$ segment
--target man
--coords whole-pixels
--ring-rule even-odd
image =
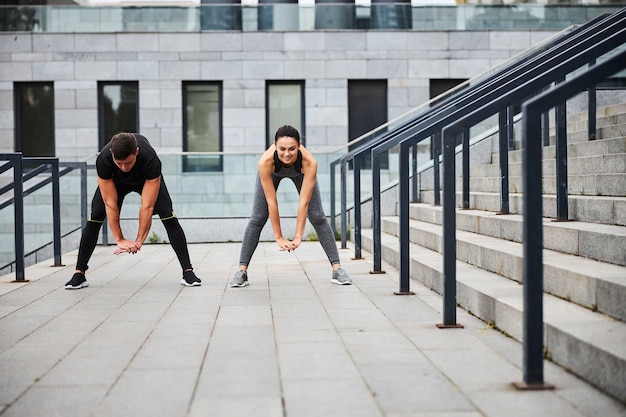
[[[141,248],[149,233],[153,214],[159,215],[183,270],[183,276],[180,283],[186,286],[200,286],[202,281],[195,275],[190,261],[185,234],[172,209],[172,202],[161,173],[161,161],[147,139],[142,135],[130,133],[117,133],[101,151],[96,160],[96,167],[98,179],[98,187],[92,200],[91,215],[84,228],[82,234],[75,273],[65,286],[66,289],[81,289],[89,285],[85,277],[89,260],[96,246],[100,229],[106,218],[117,245],[116,254],[125,253],[136,254]],[[132,240],[125,239],[120,226],[120,212],[124,197],[131,192],[138,192],[141,196],[141,206],[139,212],[139,225],[136,238]]]

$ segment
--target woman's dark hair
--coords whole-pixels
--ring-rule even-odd
[[[123,132],[115,135],[111,138],[110,144],[111,144],[110,148],[114,159],[117,160],[125,160],[131,155],[135,153],[137,148],[137,142],[134,134],[130,133]]]
[[[299,144],[300,142],[300,135],[297,129],[290,125],[285,125],[277,129],[275,136],[275,143],[278,138],[283,137],[292,137],[296,139]]]

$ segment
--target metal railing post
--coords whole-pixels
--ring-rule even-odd
[[[523,285],[524,299],[523,350],[524,380],[526,385],[543,385],[543,247],[542,224],[542,160],[541,129],[539,117],[527,116],[526,110],[523,119],[523,192],[524,196],[523,203],[524,220],[523,227],[523,235],[524,249],[523,258],[524,264]]]
[[[60,202],[60,187],[59,166],[59,162],[57,158],[50,160],[52,180],[52,199],[53,203],[52,206],[53,238],[54,266],[62,266],[61,251],[61,225]]]
[[[441,139],[442,141],[441,131],[439,131],[433,135],[433,171],[434,193],[434,205],[437,206],[441,205],[441,198],[440,194],[441,190],[440,183],[440,160],[439,156],[441,152]]]
[[[411,164],[412,180],[411,185],[412,183],[411,202],[415,203],[419,202],[419,178],[417,168],[418,170],[418,165],[417,160],[418,158],[417,153],[418,147],[416,145],[412,147],[412,155]]]
[[[380,175],[381,167],[380,156],[374,152],[371,152],[372,168],[372,217],[373,237],[373,270],[369,273],[385,273],[382,269],[382,253],[381,230],[381,192]]]
[[[28,282],[25,277],[25,262],[24,239],[24,212],[23,189],[23,174],[22,153],[10,155],[10,159],[13,165],[14,175],[14,182],[13,186],[14,194],[15,248],[15,282]]]
[[[341,190],[341,210],[340,214],[341,220],[341,248],[343,249],[347,248],[347,172],[346,161],[342,159],[340,166]]]
[[[499,113],[499,159],[500,185],[500,209],[499,214],[510,214],[509,186],[508,152],[510,148],[510,131],[509,127],[510,119],[508,116],[511,112],[509,106],[507,110],[501,110]]]
[[[564,101],[556,106],[556,203],[557,221],[568,221],[568,186],[567,149],[566,102]],[[557,82],[557,85],[564,82],[565,78],[563,78]]]
[[[398,292],[395,292],[396,295],[413,295],[414,293],[410,291],[410,247],[409,243],[410,239],[409,212],[409,159],[408,146],[401,143],[399,151],[399,242],[400,264],[399,268],[400,278],[400,287]]]
[[[596,86],[589,86],[588,93],[588,140],[595,140],[596,138],[597,99],[596,90]],[[596,62],[595,58],[588,64],[590,69]]]
[[[464,327],[456,322],[456,209],[456,203],[455,178],[456,174],[455,161],[456,134],[451,129],[447,128],[443,132],[443,168],[444,172],[443,185],[443,217],[442,221],[443,229],[443,283],[442,287],[443,299],[443,323],[437,324],[437,328],[457,328]]]
[[[549,146],[550,144],[550,117],[549,112],[545,111],[542,115],[542,132],[543,146]]]
[[[514,110],[513,106],[508,106],[506,112],[506,116],[507,120],[506,123],[506,132],[508,139],[508,150],[515,150],[515,143],[514,120]]]
[[[360,199],[361,189],[360,177],[361,169],[361,158],[353,158],[354,182],[354,188],[353,192],[354,196],[354,234],[355,250],[354,259],[362,259],[361,243],[362,245],[361,236],[361,203]]]
[[[462,209],[470,209],[470,157],[469,134],[469,128],[464,128],[462,134],[462,159],[463,163],[462,166]]]

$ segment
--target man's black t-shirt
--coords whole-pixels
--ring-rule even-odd
[[[96,160],[96,168],[98,177],[105,179],[112,179],[116,185],[124,185],[139,191],[143,188],[145,181],[157,178],[161,176],[161,161],[145,136],[134,134],[139,150],[135,164],[129,172],[125,173],[119,169],[113,160],[112,154],[110,150],[110,143],[104,146],[101,151]]]

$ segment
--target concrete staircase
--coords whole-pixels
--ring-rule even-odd
[[[587,141],[585,114],[568,116],[568,144],[569,222],[553,222],[556,215],[554,146],[544,148],[544,320],[545,356],[626,403],[626,104],[599,109],[597,141]],[[523,270],[521,151],[510,151],[509,156],[510,168],[510,215],[497,215],[500,208],[498,155],[494,152],[491,164],[471,165],[470,210],[457,209],[457,301],[460,306],[519,341],[523,338],[523,300],[521,283]],[[433,206],[434,197],[432,189],[421,190],[422,203],[410,205],[410,277],[441,294],[443,270],[442,208]],[[394,266],[399,266],[398,239],[399,218],[386,215],[382,220],[382,255],[384,260]],[[371,229],[363,229],[363,250],[372,250]],[[457,182],[457,207],[461,207],[461,183]]]

